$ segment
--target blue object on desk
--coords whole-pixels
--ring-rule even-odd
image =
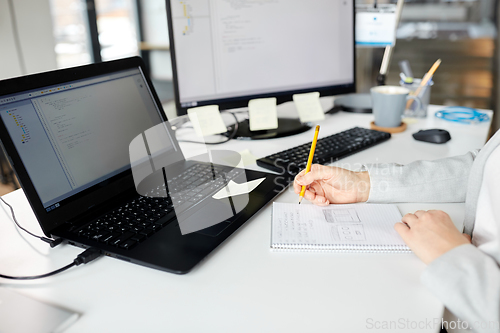
[[[455,107],[448,107],[444,109],[440,110],[435,113],[435,116],[442,119],[456,122],[472,124],[487,121],[491,118],[485,113],[479,112],[475,109],[467,107],[453,106]]]

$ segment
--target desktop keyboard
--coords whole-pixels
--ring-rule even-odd
[[[167,180],[168,196],[164,197],[166,187],[164,183],[149,192],[147,196],[138,195],[134,198],[82,227],[72,231],[80,236],[109,245],[126,249],[130,249],[148,238],[172,221],[176,215],[197,206],[205,199],[210,197],[224,187],[228,181],[235,178],[244,173],[244,169],[235,169],[211,164],[209,169],[205,164],[196,164],[189,168],[179,175]]]
[[[313,160],[313,163],[325,164],[326,163],[332,163],[340,159],[368,148],[387,140],[391,137],[390,133],[357,127],[355,127],[347,130],[318,140]],[[311,141],[307,143],[284,151],[273,154],[257,160],[257,165],[289,176],[293,176],[306,167],[311,145]],[[288,182],[293,181],[293,177],[289,177]]]

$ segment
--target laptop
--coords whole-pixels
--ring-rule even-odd
[[[13,168],[44,233],[52,238],[62,238],[70,244],[83,248],[96,247],[105,255],[148,267],[180,274],[187,273],[285,188],[277,175],[244,169],[238,166],[238,154],[222,150],[210,152],[190,160],[186,160],[140,58],[134,57],[125,59],[31,75],[0,81],[0,137],[4,151]],[[240,189],[248,184],[248,191],[234,192],[235,187]],[[216,163],[233,159],[235,163]]]

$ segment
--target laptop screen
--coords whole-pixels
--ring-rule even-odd
[[[139,67],[113,73],[1,97],[0,102],[0,115],[35,187],[43,206],[48,213],[64,204],[63,200],[130,168],[129,145],[134,138],[149,128],[163,122],[159,111]],[[170,136],[171,142],[165,143],[176,149]]]

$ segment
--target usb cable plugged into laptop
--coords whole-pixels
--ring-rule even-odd
[[[63,242],[63,238],[62,238],[56,237],[58,238],[50,239],[46,239],[49,240],[48,242],[51,247],[52,248],[53,248],[62,243]],[[41,239],[44,241],[47,241],[45,240]]]
[[[51,272],[45,274],[33,276],[21,276],[23,277],[15,276],[11,276],[0,274],[0,278],[15,280],[31,280],[43,278],[55,275],[64,271],[74,266],[77,266],[82,264],[86,264],[96,259],[101,256],[100,250],[93,248],[89,248],[78,255],[71,264],[69,264],[61,268]]]
[[[95,248],[89,248],[84,251],[85,252],[80,253],[74,261],[74,264],[77,266],[81,264],[86,264],[96,259],[101,256],[101,251]]]
[[[88,263],[96,259],[101,256],[100,250],[93,248],[89,248],[81,253],[76,257],[72,263],[54,271],[44,274],[40,275],[19,277],[0,274],[0,278],[16,280],[31,280],[43,278],[55,275],[64,271],[74,266]],[[6,205],[10,208],[13,220],[17,227],[34,237],[35,237],[49,244],[52,248],[62,243],[63,239],[59,238],[52,239],[34,234],[22,227],[18,222],[15,216],[14,211],[11,205],[9,204],[0,196],[0,200]]]
[[[18,222],[15,216],[15,214],[12,206],[9,204],[0,196],[0,200],[6,205],[9,207],[11,212],[12,218],[17,227],[30,235],[43,241],[47,243],[53,248],[62,243],[63,239],[62,238],[58,238],[52,239],[45,237],[36,235],[22,227]]]

